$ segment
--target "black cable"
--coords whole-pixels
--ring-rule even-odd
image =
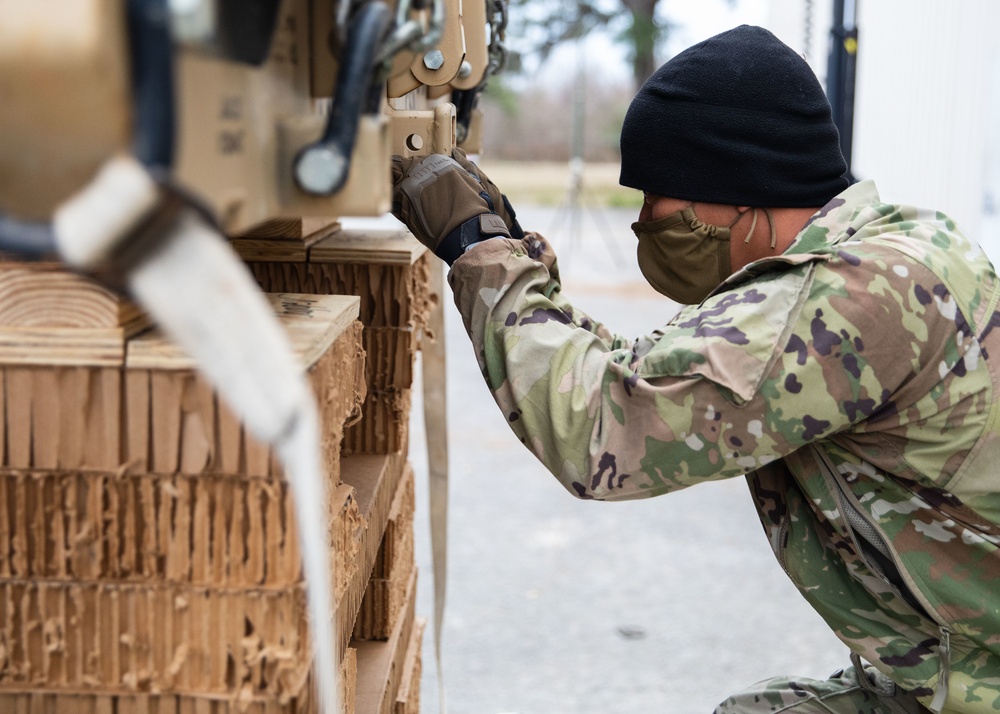
[[[463,144],[468,135],[474,110],[478,103],[479,97],[485,85],[485,83],[471,89],[463,90],[452,90],[451,101],[456,107],[456,127],[458,135],[458,145]]]
[[[365,111],[376,112],[380,106],[382,81],[376,82],[376,57],[390,23],[390,9],[384,2],[374,1],[363,4],[355,13],[350,24],[345,51],[341,53],[332,105],[322,137],[318,141],[303,148],[296,159],[296,177],[302,189],[314,195],[332,195],[341,189],[347,180],[361,115]],[[311,159],[325,155],[335,157],[336,164],[330,160],[331,172],[312,185],[298,173],[299,167],[307,166]]]
[[[358,9],[351,23],[347,51],[341,56],[336,88],[329,119],[320,143],[340,147],[349,157],[353,147],[359,119],[363,109],[372,102],[370,92],[375,69],[374,59],[390,19],[389,7],[383,2],[378,1],[367,3]]]
[[[260,66],[265,62],[268,56],[277,25],[280,0],[216,0],[219,50],[224,58],[254,66]]]
[[[54,256],[57,252],[54,232],[51,223],[43,222],[31,222],[12,219],[0,214],[0,253],[7,253],[26,260],[39,260]]]
[[[142,164],[151,169],[168,169],[173,165],[175,128],[173,73],[173,52],[169,24],[169,11],[166,0],[128,0],[127,7],[128,30],[132,61],[132,87],[134,102],[133,153]]]

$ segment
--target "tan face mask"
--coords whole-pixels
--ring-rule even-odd
[[[732,274],[730,258],[730,228],[744,216],[741,212],[729,226],[718,226],[704,223],[695,215],[693,207],[689,206],[656,220],[636,222],[631,226],[639,241],[637,252],[638,264],[643,275],[654,289],[678,303],[691,305],[700,303],[716,287]],[[753,235],[757,216],[754,208],[754,219],[746,241]],[[774,226],[770,220],[773,248],[775,243]]]

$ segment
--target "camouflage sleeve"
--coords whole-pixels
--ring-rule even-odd
[[[538,233],[526,232],[524,237],[519,243],[527,256],[540,262],[548,272],[549,278],[542,292],[565,317],[574,325],[592,333],[613,350],[617,346],[627,346],[629,340],[619,335],[613,335],[603,324],[598,322],[582,311],[572,306],[562,294],[562,287],[557,258],[546,239]]]
[[[550,298],[551,275],[545,263],[532,257],[524,244],[511,240],[493,240],[476,247],[456,262],[449,278],[487,383],[514,432],[571,493],[583,498],[610,500],[649,497],[705,481],[745,474],[809,443],[848,428],[876,412],[913,370],[912,362],[898,357],[898,345],[911,343],[912,320],[898,305],[913,301],[903,285],[868,298],[886,307],[840,298],[866,288],[871,275],[834,257],[808,256],[710,298],[701,306],[684,309],[667,327],[633,342],[606,341],[573,323],[563,306]]]

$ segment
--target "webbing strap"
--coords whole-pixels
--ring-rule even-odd
[[[440,708],[441,714],[446,713],[441,637],[447,585],[447,535],[448,459],[445,331],[444,320],[444,262],[432,258],[429,279],[431,292],[439,298],[432,304],[424,337],[421,342],[424,415],[427,447],[429,482],[429,513],[433,567],[434,601],[434,640]]]

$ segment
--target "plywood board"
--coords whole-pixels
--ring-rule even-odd
[[[398,691],[404,674],[407,646],[413,626],[416,589],[416,573],[414,572],[407,590],[405,609],[390,637],[387,641],[355,641],[358,663],[357,700],[358,711],[374,714],[387,714],[393,711]]]
[[[340,295],[315,295],[280,293],[267,296],[289,337],[293,348],[306,366],[313,364],[329,347],[340,333],[357,318],[360,301],[356,298]],[[191,370],[196,366],[192,359],[157,330],[130,341],[127,354],[127,367],[139,369],[178,370]]]
[[[124,360],[127,335],[124,329],[112,328],[0,327],[0,365],[32,365],[120,367]]]
[[[310,251],[309,262],[328,263],[347,263],[412,265],[422,256],[427,253],[427,249],[406,230],[401,228],[397,229],[363,230],[343,230],[313,245]]]
[[[333,217],[287,217],[272,219],[252,227],[234,236],[237,239],[262,239],[313,242],[324,238],[340,229],[339,219]]]
[[[365,527],[359,535],[359,565],[345,591],[339,598],[337,608],[338,625],[341,638],[338,652],[341,656],[346,651],[387,523],[393,498],[403,474],[405,463],[403,455],[393,455],[345,457],[342,464],[342,480],[354,488],[359,512],[364,519]]]
[[[422,673],[422,648],[423,636],[426,626],[426,620],[421,617],[415,620],[408,644],[404,661],[404,671],[396,697],[394,705],[393,714],[419,714],[420,708],[420,689]]]
[[[383,640],[389,637],[403,608],[407,586],[415,566],[414,549],[414,506],[415,490],[412,469],[407,469],[394,497],[389,518],[355,626],[353,635],[356,640]]]
[[[253,262],[273,261],[280,262],[302,262],[306,261],[307,251],[303,244],[290,241],[257,239],[236,239],[231,242],[233,249],[244,261]]]

